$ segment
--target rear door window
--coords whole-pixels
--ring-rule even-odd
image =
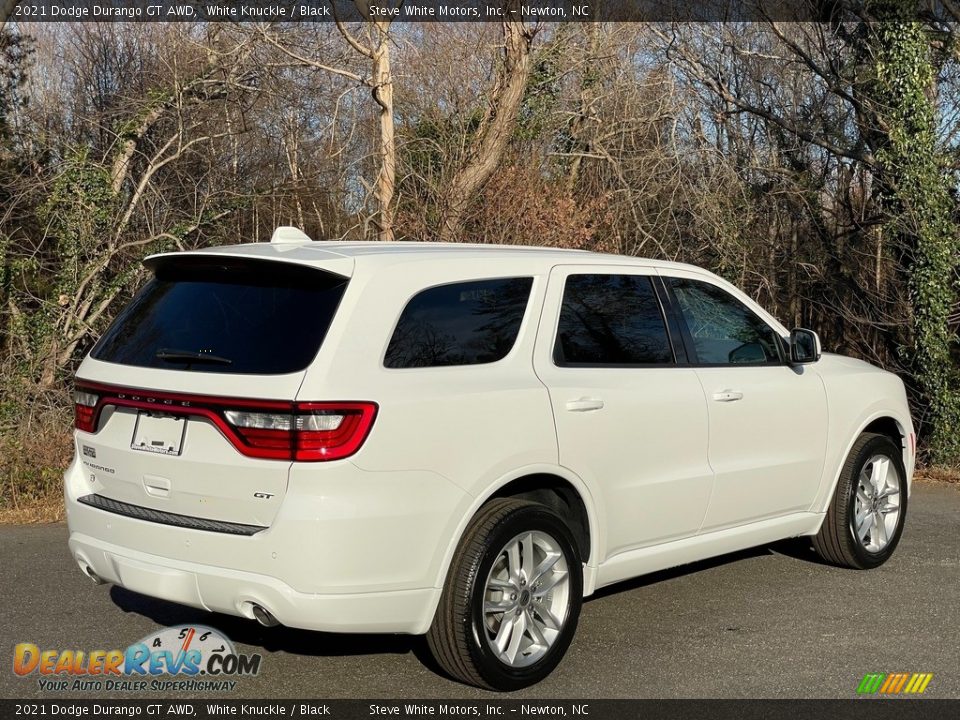
[[[159,259],[154,266],[154,276],[122,312],[90,353],[96,360],[133,366],[202,372],[271,375],[303,371],[318,353],[347,285],[347,278],[310,267],[270,261],[204,256],[183,256]]]
[[[385,367],[392,369],[485,364],[501,360],[509,353],[515,343],[528,302],[532,285],[532,277],[521,277],[469,281],[442,285],[426,289],[414,296],[403,309],[387,349],[384,361]]]
[[[567,277],[564,292],[554,353],[555,362],[561,366],[628,366],[673,364],[674,356],[659,302],[650,278],[644,275],[610,274],[575,274]]]

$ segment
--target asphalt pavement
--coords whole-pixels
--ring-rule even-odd
[[[661,573],[605,589],[585,603],[574,644],[556,672],[542,684],[509,696],[516,698],[852,698],[865,672],[934,673],[925,697],[960,698],[960,487],[918,482],[911,500],[906,530],[895,556],[882,568],[862,573],[822,565],[802,543],[781,543]],[[0,642],[0,698],[77,697],[79,693],[42,693],[35,675],[20,678],[11,671],[14,645],[29,641],[44,649],[120,649],[166,626],[198,622],[222,630],[244,652],[264,655],[259,676],[241,680],[233,693],[203,697],[240,698],[492,698],[497,696],[446,679],[432,662],[422,637],[338,635],[276,628],[159,601],[112,586],[95,586],[79,572],[68,552],[65,524],[0,527],[0,558],[2,562]]]

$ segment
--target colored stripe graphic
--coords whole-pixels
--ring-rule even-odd
[[[904,690],[904,693],[908,694],[912,694],[914,692],[915,688],[919,687],[923,675],[921,674],[914,673],[911,678]]]
[[[856,691],[860,694],[871,694],[876,693],[886,676],[884,673],[868,673],[863,678],[860,685]]]
[[[890,691],[892,693],[900,693],[902,689],[910,675],[911,674],[905,673],[901,673],[898,677],[897,681]]]
[[[866,673],[855,691],[859,694],[922,694],[926,689],[933,677],[933,673]]]
[[[896,680],[899,676],[895,673],[894,673],[887,676],[885,681],[879,690],[880,694],[884,694],[888,692],[893,685],[894,685]]]

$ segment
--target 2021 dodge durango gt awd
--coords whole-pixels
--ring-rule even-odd
[[[890,558],[903,529],[915,456],[914,433],[903,385],[896,376],[854,359],[822,353],[814,332],[786,329],[742,292],[709,272],[691,266],[578,251],[452,244],[316,242],[282,227],[272,242],[157,255],[145,260],[152,277],[97,343],[76,373],[75,457],[65,476],[70,549],[81,570],[94,579],[176,603],[292,627],[327,631],[425,634],[437,661],[454,679],[506,691],[537,683],[557,666],[574,636],[583,598],[604,586],[650,572],[790,537],[809,536],[820,555],[830,563],[863,570]]]

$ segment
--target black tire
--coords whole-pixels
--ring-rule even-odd
[[[490,690],[512,691],[533,685],[548,676],[560,662],[574,636],[582,603],[582,565],[575,541],[568,527],[560,517],[544,505],[513,499],[495,499],[484,505],[469,524],[454,555],[444,586],[442,596],[427,638],[431,652],[442,668],[456,680]],[[525,667],[514,667],[499,658],[487,642],[483,608],[487,580],[495,563],[504,562],[502,551],[512,540],[528,532],[544,533],[557,543],[567,565],[567,605],[566,618],[549,648],[540,659]]]
[[[907,484],[901,449],[886,436],[868,433],[863,433],[855,442],[843,466],[831,503],[820,531],[813,539],[814,548],[821,558],[834,565],[856,569],[870,569],[880,566],[890,558],[895,550],[902,534],[907,510]],[[876,456],[884,456],[891,461],[899,483],[899,513],[893,533],[888,533],[889,540],[883,548],[872,552],[859,540],[855,526],[857,493],[861,473],[869,462]]]

